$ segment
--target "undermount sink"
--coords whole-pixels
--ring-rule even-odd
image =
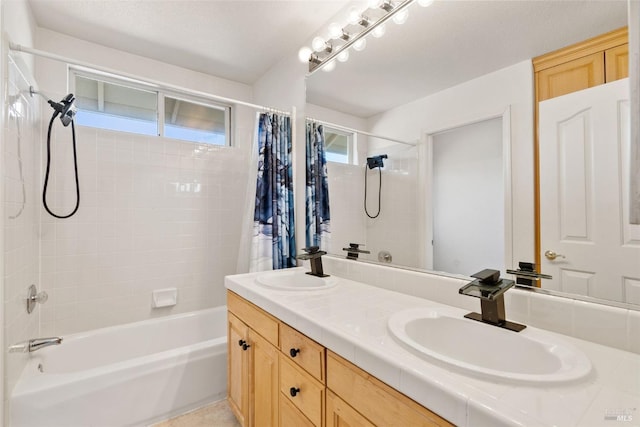
[[[404,310],[391,316],[388,322],[389,331],[399,344],[416,355],[430,361],[440,362],[460,370],[480,376],[503,379],[509,381],[533,383],[548,383],[572,381],[585,377],[591,370],[591,364],[588,358],[578,349],[560,339],[553,334],[534,328],[529,327],[520,332],[515,332],[464,318],[465,313],[458,309],[443,307]]]
[[[319,290],[331,288],[337,284],[337,280],[333,276],[321,277],[313,276],[308,274],[303,270],[279,270],[262,274],[256,277],[256,281],[259,285],[280,290],[299,291]]]

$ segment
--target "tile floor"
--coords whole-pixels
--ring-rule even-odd
[[[152,427],[240,427],[240,426],[229,407],[226,400],[223,400],[193,411],[165,421],[153,425]]]

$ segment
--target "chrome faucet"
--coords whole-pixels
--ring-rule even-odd
[[[329,275],[324,274],[323,269],[321,256],[326,254],[326,252],[319,250],[319,246],[313,246],[306,248],[301,249],[307,253],[298,255],[296,259],[305,260],[309,260],[311,267],[311,272],[305,273],[308,274],[319,277],[328,277]]]
[[[463,317],[479,321],[510,330],[517,332],[523,330],[527,326],[506,320],[504,301],[504,293],[515,284],[512,280],[505,279],[501,279],[499,270],[486,269],[470,276],[476,279],[459,289],[460,294],[476,297],[481,299],[481,314],[474,312],[468,314]]]
[[[21,352],[25,353],[30,352],[34,352],[42,348],[54,345],[60,345],[64,339],[61,337],[51,337],[47,338],[38,338],[25,341],[15,344],[9,347],[9,353],[17,352]]]

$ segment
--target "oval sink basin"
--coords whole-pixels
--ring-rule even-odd
[[[256,278],[256,282],[260,285],[267,287],[281,290],[298,291],[321,290],[331,288],[337,284],[337,280],[331,276],[323,278],[306,274],[305,270],[279,270],[262,274]]]
[[[439,362],[469,373],[516,382],[545,383],[573,381],[586,376],[591,370],[591,362],[580,350],[561,340],[553,334],[534,328],[529,327],[518,333],[465,318],[463,311],[452,308],[429,308],[409,309],[392,315],[387,323],[390,333],[402,346],[418,356],[427,360]]]

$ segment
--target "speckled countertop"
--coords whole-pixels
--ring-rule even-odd
[[[570,384],[534,385],[510,383],[471,376],[425,360],[413,355],[398,344],[387,330],[387,320],[391,314],[410,308],[444,306],[439,303],[341,278],[336,286],[329,289],[314,291],[293,291],[272,289],[257,284],[255,278],[262,273],[250,273],[239,275],[227,276],[224,283],[227,288],[248,300],[456,425],[473,427],[482,426],[640,426],[640,355],[549,332],[584,352],[592,363],[593,370],[586,378]],[[466,310],[457,309],[463,316]]]

